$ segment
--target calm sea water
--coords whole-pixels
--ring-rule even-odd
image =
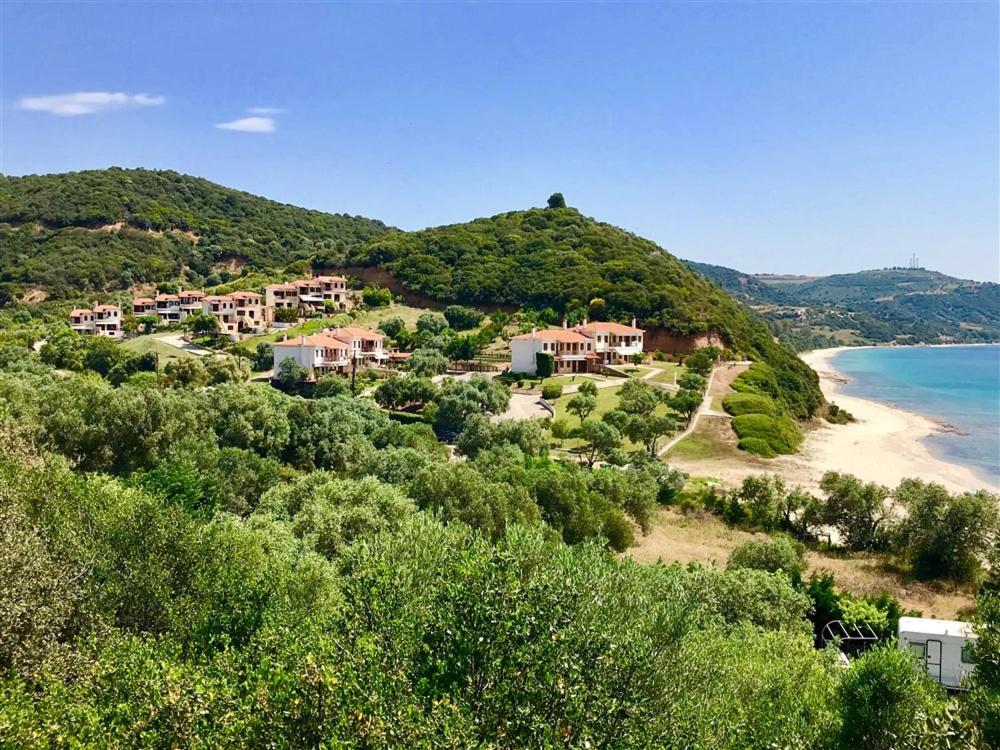
[[[848,395],[885,402],[953,426],[958,431],[928,437],[928,445],[942,458],[971,467],[994,487],[1000,484],[1000,345],[953,347],[903,347],[844,350],[832,359],[833,367],[851,379],[842,390]]]

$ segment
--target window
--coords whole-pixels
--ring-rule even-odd
[[[964,664],[975,664],[975,660],[971,645],[966,641],[961,650],[961,662]]]

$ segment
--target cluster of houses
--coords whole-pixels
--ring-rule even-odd
[[[279,309],[296,309],[308,312],[326,309],[328,304],[339,310],[349,309],[354,304],[345,276],[320,276],[266,286],[263,297],[255,292],[239,291],[221,295],[206,295],[203,291],[191,290],[158,294],[154,297],[137,297],[133,299],[132,312],[136,317],[156,317],[158,325],[168,325],[182,322],[195,313],[201,313],[217,319],[220,332],[235,339],[241,334],[259,334],[267,331],[274,321],[274,310]],[[91,309],[76,309],[70,312],[70,327],[81,333],[117,338],[122,335],[122,309],[115,305],[96,305]]]
[[[630,363],[633,357],[642,354],[644,343],[644,331],[636,326],[634,317],[631,325],[609,322],[588,322],[585,318],[582,324],[571,327],[564,321],[562,328],[538,330],[512,337],[511,342],[511,372],[532,375],[537,373],[538,353],[552,356],[555,374],[583,373],[600,371],[603,367]]]

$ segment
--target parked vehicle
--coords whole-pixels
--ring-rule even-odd
[[[974,662],[971,649],[977,638],[970,624],[966,622],[912,617],[903,617],[899,619],[898,634],[898,647],[912,654],[924,665],[929,675],[943,686],[952,690],[962,689],[964,683],[974,670]]]

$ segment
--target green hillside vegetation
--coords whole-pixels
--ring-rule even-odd
[[[538,422],[491,422],[506,389],[480,380],[426,383],[438,413],[464,414],[458,461],[427,423],[400,424],[369,399],[338,395],[310,399],[231,379],[207,387],[141,369],[114,386],[114,372],[57,372],[45,362],[74,357],[72,343],[50,343],[40,355],[23,346],[0,347],[0,702],[0,746],[30,750],[56,748],[572,748],[589,747],[737,750],[758,747],[846,750],[858,747],[925,748],[945,736],[978,750],[979,724],[987,731],[994,684],[987,670],[965,698],[951,700],[891,642],[841,668],[833,650],[813,648],[817,611],[837,617],[850,610],[888,625],[901,612],[892,598],[856,599],[836,590],[831,576],[802,581],[801,548],[778,543],[741,551],[726,569],[694,565],[641,565],[612,553],[649,528],[659,504],[676,501],[684,476],[637,454],[618,467],[586,467],[550,458]],[[935,571],[942,557],[962,561],[952,572],[977,578],[995,521],[977,535],[942,536],[940,518],[984,517],[994,497],[942,495],[935,486],[910,483],[900,495],[911,509],[900,547],[915,569]],[[796,520],[784,511],[808,500],[764,477],[710,504],[730,521],[770,530]],[[823,484],[852,545],[877,542],[852,531],[872,527],[851,497],[866,489],[850,476],[834,475]],[[83,365],[107,366],[110,343],[87,342]],[[993,664],[1000,649],[986,638],[976,660]],[[982,610],[995,628],[1000,615],[987,592]]]
[[[384,267],[411,290],[443,302],[520,305],[552,310],[573,320],[596,314],[610,319],[627,320],[634,316],[642,326],[660,326],[677,335],[716,333],[738,354],[767,361],[780,378],[783,389],[779,397],[793,415],[800,418],[813,414],[822,402],[815,374],[790,352],[776,344],[766,326],[713,283],[686,267],[682,262],[653,243],[621,229],[586,217],[573,208],[549,208],[510,212],[465,223],[412,232],[392,231],[364,245],[352,257],[360,263]]]
[[[756,362],[732,382],[731,386],[735,392],[723,398],[723,408],[733,416],[732,427],[739,439],[739,449],[768,458],[781,454],[794,453],[803,440],[802,433],[796,422],[791,419],[779,398],[782,389],[775,372],[765,362]]]
[[[679,335],[718,334],[735,354],[767,361],[782,379],[781,399],[798,419],[816,413],[823,401],[814,372],[778,344],[763,323],[715,285],[648,240],[584,216],[572,208],[531,209],[418,232],[391,230],[378,221],[295,208],[173,172],[110,169],[57,175],[0,178],[0,306],[15,304],[26,291],[39,288],[53,299],[73,300],[85,294],[123,290],[139,283],[180,280],[187,286],[229,287],[291,273],[335,266],[344,261],[385,267],[408,288],[444,303],[522,306],[557,316],[629,320],[634,315],[646,326],[660,326]]]
[[[283,204],[175,172],[114,168],[63,174],[17,177],[0,176],[0,283],[6,285],[8,296],[26,288],[41,287],[54,297],[72,296],[74,292],[122,289],[136,283],[169,280],[186,273],[194,284],[211,275],[213,262],[230,259],[256,270],[281,269],[300,259],[327,265],[341,260],[350,249],[388,230],[383,223],[360,217],[314,211]],[[108,231],[120,223],[120,230]]]
[[[962,280],[924,269],[882,269],[796,281],[746,273],[723,267],[685,261],[691,267],[716,282],[738,299],[758,309],[779,339],[798,350],[846,344],[967,342],[974,343],[1000,341],[1000,284]]]

